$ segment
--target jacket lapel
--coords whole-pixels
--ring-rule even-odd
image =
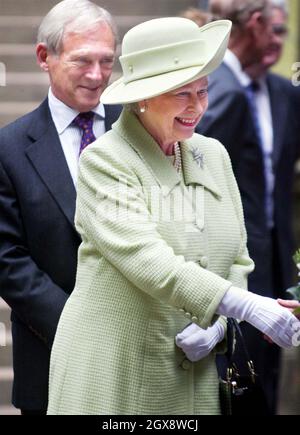
[[[110,130],[112,126],[112,125],[118,118],[122,110],[122,106],[118,105],[104,105],[105,109],[105,130],[106,132]]]
[[[59,206],[62,212],[74,228],[75,203],[76,201],[76,192],[60,142],[59,138],[48,107],[48,102],[46,99],[37,111],[37,115],[28,134],[32,138],[32,143],[26,150],[26,154],[29,159],[42,180]]]
[[[204,186],[208,190],[212,192],[215,195],[221,198],[221,192],[214,179],[205,161],[205,153],[199,141],[193,138],[181,143],[181,148],[183,165],[184,177],[186,185],[196,184]],[[197,154],[202,156],[202,160],[201,165],[199,159],[196,158]]]
[[[118,121],[112,127],[119,135],[125,139],[138,154],[140,157],[149,168],[159,184],[163,189],[163,195],[166,197],[181,180],[179,175],[175,171],[173,166],[152,137],[144,128],[135,115],[124,109]]]
[[[144,161],[151,171],[163,190],[165,196],[169,194],[177,184],[181,183],[181,177],[174,169],[172,164],[155,141],[144,128],[134,114],[124,110],[121,115],[118,121],[113,125],[113,129],[129,143]],[[194,184],[198,184],[203,186],[217,196],[221,197],[220,190],[216,184],[205,162],[202,169],[199,167],[193,156],[193,149],[197,148],[202,153],[201,147],[196,139],[197,147],[193,139],[181,143],[181,149],[184,177],[186,185]]]

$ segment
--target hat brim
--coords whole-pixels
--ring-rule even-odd
[[[229,38],[231,26],[231,22],[227,20],[220,20],[207,24],[199,29],[199,38],[203,39],[208,42],[209,53],[208,53],[205,64],[181,69],[133,81],[125,84],[122,77],[106,88],[102,94],[101,98],[101,102],[105,104],[125,104],[137,102],[146,99],[154,97],[173,90],[209,74],[217,68],[221,63],[224,57]]]

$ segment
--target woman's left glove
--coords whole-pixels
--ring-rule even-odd
[[[177,334],[176,338],[176,342],[177,346],[181,348],[187,357],[190,361],[195,362],[207,356],[219,342],[223,340],[225,332],[224,326],[218,321],[211,326],[206,329],[200,328],[197,324],[193,323],[187,326],[184,330]]]

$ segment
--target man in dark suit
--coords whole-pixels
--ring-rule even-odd
[[[292,284],[293,276],[292,262],[293,242],[291,223],[291,194],[295,161],[299,147],[299,130],[297,117],[295,89],[288,80],[267,72],[268,68],[279,59],[274,57],[276,43],[278,48],[278,34],[283,28],[284,22],[275,24],[272,6],[269,2],[261,0],[232,2],[232,9],[221,0],[211,0],[211,12],[233,20],[233,29],[228,52],[221,67],[211,75],[209,89],[209,108],[198,128],[198,132],[217,138],[223,143],[229,152],[241,194],[248,237],[248,247],[250,255],[255,263],[255,270],[249,277],[249,290],[262,295],[272,297],[284,297],[284,290]],[[243,325],[243,331],[256,368],[260,375],[272,413],[276,411],[280,357],[279,347],[265,341],[257,331],[249,325]],[[239,9],[234,8],[239,3]]]
[[[109,12],[86,0],[67,0],[58,4],[46,15],[40,26],[36,51],[39,64],[49,75],[50,83],[48,98],[35,110],[2,129],[0,135],[0,294],[12,309],[13,359],[14,371],[13,404],[25,414],[45,414],[47,409],[48,375],[50,352],[60,314],[75,282],[77,251],[80,240],[73,223],[74,217],[79,153],[95,138],[109,129],[120,113],[120,108],[111,106],[105,107],[99,103],[101,94],[107,84],[111,74],[115,55],[116,41],[115,27]]]

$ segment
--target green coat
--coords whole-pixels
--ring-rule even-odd
[[[246,288],[247,274],[254,268],[247,252],[243,215],[239,194],[226,151],[217,141],[196,134],[181,145],[184,181],[153,139],[145,130],[133,114],[124,111],[112,129],[88,148],[81,157],[76,216],[76,226],[83,240],[79,250],[79,259],[76,286],[65,307],[60,320],[51,356],[49,414],[216,414],[220,413],[218,397],[218,378],[214,361],[214,352],[197,363],[190,363],[174,342],[175,335],[193,320],[205,329],[216,319],[215,312],[224,294],[232,284]],[[203,159],[195,159],[195,148],[202,153]],[[186,199],[183,218],[181,214],[184,192]]]

